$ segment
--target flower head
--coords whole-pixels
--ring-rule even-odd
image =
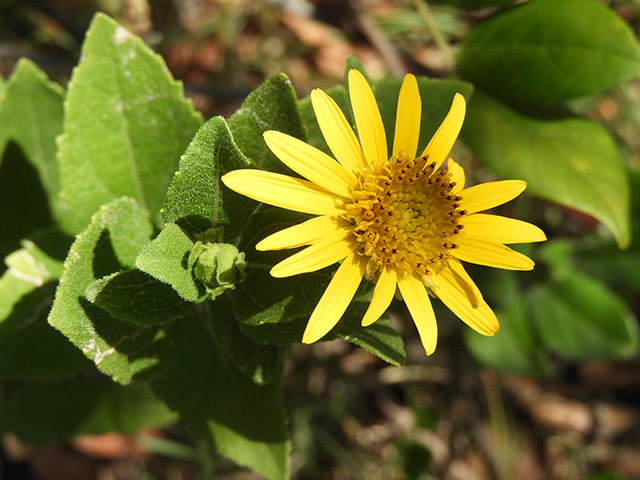
[[[427,355],[434,352],[437,340],[437,325],[428,292],[439,298],[456,316],[483,335],[492,335],[500,328],[496,317],[463,267],[462,261],[504,269],[531,270],[534,264],[529,258],[509,248],[505,244],[546,240],[544,233],[534,225],[513,219],[480,213],[515,198],[526,188],[525,182],[514,180],[487,183],[465,188],[464,168],[449,158],[446,170],[442,167],[461,129],[465,112],[465,101],[461,94],[455,94],[450,111],[424,150],[417,156],[421,114],[421,102],[416,77],[406,74],[399,95],[392,152],[389,158],[385,132],[378,107],[371,88],[360,72],[351,69],[348,76],[350,99],[358,133],[357,137],[336,103],[320,89],[311,93],[312,105],[323,135],[335,159],[297,139],[276,131],[265,132],[264,137],[269,148],[279,159],[306,180],[258,170],[235,170],[221,178],[232,190],[264,203],[319,216],[269,236],[256,245],[257,250],[273,250],[308,246],[274,266],[270,273],[275,277],[285,277],[318,270],[336,263],[340,265],[311,316],[303,336],[303,343],[316,342],[332,329],[346,310],[364,276],[368,275],[376,283],[372,299],[362,321],[364,327],[374,323],[387,309],[397,291],[401,294],[414,321]]]

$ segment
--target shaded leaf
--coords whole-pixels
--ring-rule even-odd
[[[259,345],[241,331],[232,312],[231,304],[225,295],[210,304],[208,324],[214,331],[218,346],[235,367],[248,376],[257,384],[264,385],[280,378],[282,363],[282,349],[274,345]]]
[[[476,25],[462,43],[457,70],[466,79],[495,96],[513,104],[526,104],[552,103],[599,92],[640,76],[640,47],[631,28],[610,9],[594,0],[534,0],[503,11]]]
[[[124,197],[103,207],[92,217],[92,221],[85,231],[78,235],[64,264],[64,270],[60,280],[52,310],[49,317],[49,323],[59,330],[97,366],[99,370],[121,383],[126,384],[140,377],[149,376],[164,360],[172,355],[178,343],[182,326],[181,321],[163,325],[138,325],[114,318],[105,310],[91,303],[85,296],[86,289],[97,280],[121,270],[132,267],[138,252],[149,240],[152,227],[147,217],[134,200]]]
[[[552,371],[551,360],[542,352],[539,338],[534,326],[524,298],[520,297],[507,306],[497,311],[496,314],[500,322],[500,330],[492,337],[485,337],[468,328],[463,329],[466,343],[476,358],[484,364],[499,370],[527,376],[548,376]]]
[[[163,212],[165,222],[176,222],[192,236],[214,227],[218,228],[223,227],[223,236],[217,241],[232,240],[240,234],[256,204],[255,202],[228,189],[220,182],[220,177],[231,170],[249,167],[249,162],[236,146],[226,123],[222,117],[214,117],[202,126],[180,160],[179,170],[175,174],[167,192]]]
[[[234,140],[242,152],[257,166],[270,171],[288,174],[292,173],[268,148],[262,137],[262,133],[269,130],[274,130],[282,132],[303,140],[307,138],[298,107],[296,94],[288,77],[282,73],[268,79],[249,95],[238,110],[229,119],[228,124]]]
[[[57,149],[55,139],[62,132],[63,110],[63,89],[52,81],[29,60],[21,58],[6,85],[5,99],[0,104],[0,225],[0,257],[18,248],[19,240],[30,235],[35,231],[53,225],[53,215],[59,190],[59,174],[55,156]]]
[[[135,37],[104,14],[97,13],[84,39],[82,61],[74,70],[69,86],[65,109],[65,124],[64,133],[60,140],[59,160],[65,212],[61,219],[65,230],[75,234],[86,226],[92,215],[100,206],[125,195],[136,199],[147,214],[159,225],[161,221],[159,213],[166,189],[177,166],[179,157],[202,122],[200,114],[194,111],[191,102],[184,99],[181,84],[173,80],[160,56],[153,53],[139,38]]]
[[[203,296],[205,292],[203,286],[196,282],[187,261],[195,243],[189,238],[177,224],[169,223],[153,241],[143,248],[136,258],[136,267],[160,281],[168,284],[184,299],[191,302],[195,302]]]
[[[637,322],[624,302],[597,280],[575,271],[572,275],[549,284],[539,286],[532,290],[529,299],[529,308],[543,346],[566,357],[576,359],[604,359],[625,358],[638,352],[639,338]]]
[[[337,267],[329,267],[320,271],[287,278],[272,278],[269,271],[277,262],[294,253],[296,249],[277,251],[255,251],[255,244],[270,234],[310,218],[300,213],[263,205],[252,216],[239,245],[240,250],[245,251],[247,264],[245,281],[238,284],[232,293],[234,314],[241,322],[252,325],[268,323],[287,322],[293,319],[310,315],[329,282],[331,273]]]
[[[23,241],[24,248],[12,253],[6,260],[9,268],[0,278],[0,378],[7,380],[54,380],[68,376],[90,365],[79,350],[72,346],[65,337],[47,324],[47,317],[54,297],[55,284],[62,270],[62,262],[48,255],[31,241]],[[60,236],[53,235],[48,237],[60,241]],[[40,242],[46,243],[45,239],[41,237]]]
[[[326,339],[341,338],[361,347],[385,361],[396,366],[400,366],[406,364],[406,357],[402,338],[393,325],[389,318],[385,317],[381,318],[368,327],[362,327],[361,322],[369,305],[369,301],[353,301],[334,329],[330,332]]]
[[[168,322],[185,316],[192,310],[193,305],[182,300],[170,286],[159,282],[153,278],[138,270],[127,270],[115,273],[97,280],[88,286],[85,293],[88,300],[102,308],[115,318],[143,325]]]
[[[269,479],[288,479],[290,446],[284,426],[285,418],[281,403],[281,386],[278,378],[268,385],[258,385],[237,369],[219,347],[219,339],[213,329],[205,326],[208,321],[206,312],[202,319],[193,318],[189,334],[179,356],[152,383],[158,394],[171,408],[180,413],[181,417],[193,435],[209,442],[220,453],[240,464],[251,468]]]
[[[477,91],[469,105],[467,118],[462,133],[463,138],[480,160],[503,178],[523,179],[528,183],[527,192],[576,209],[593,216],[612,231],[620,247],[628,246],[630,239],[629,211],[630,195],[626,172],[614,141],[604,128],[590,121],[574,118],[558,120],[541,120],[525,117],[486,96]]]
[[[143,428],[166,426],[177,419],[177,415],[168,409],[164,403],[156,397],[148,385],[121,386],[105,379],[85,378],[55,383],[22,383],[8,386],[0,403],[0,428],[11,431],[25,443],[33,445],[45,445],[70,439],[78,434],[98,434],[112,432],[131,434]]]

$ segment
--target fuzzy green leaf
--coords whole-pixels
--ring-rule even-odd
[[[257,203],[228,189],[222,183],[219,177],[232,170],[249,167],[249,162],[236,146],[226,123],[222,117],[214,117],[198,130],[197,134],[180,160],[179,170],[175,174],[167,192],[162,216],[167,223],[176,222],[192,236],[214,227],[224,229],[220,240],[232,240],[240,234]]]
[[[152,228],[147,216],[133,199],[124,197],[104,206],[92,217],[92,221],[85,231],[78,235],[65,262],[53,307],[49,317],[49,323],[60,331],[104,373],[111,376],[115,381],[126,384],[140,377],[148,376],[168,357],[174,353],[182,327],[180,321],[162,325],[139,325],[114,318],[105,310],[86,299],[86,289],[97,280],[119,271],[131,268],[140,249],[148,243]]]
[[[45,74],[29,60],[21,59],[6,85],[5,97],[0,106],[0,223],[2,227],[0,235],[0,256],[4,256],[18,247],[19,240],[42,228],[52,225],[59,188],[59,175],[56,160],[56,137],[62,132],[63,110],[63,89],[54,82],[50,82]]]
[[[276,480],[288,478],[290,445],[284,426],[285,418],[281,403],[281,389],[279,377],[268,385],[258,385],[236,368],[220,347],[217,335],[205,316],[200,319],[194,318],[184,347],[180,349],[179,357],[152,381],[157,394],[173,409],[177,411],[194,436],[208,441],[220,453],[240,464],[251,468],[269,479]]]
[[[138,270],[124,270],[102,278],[89,285],[85,293],[88,300],[102,308],[115,318],[142,325],[157,323],[162,323],[184,317],[192,310],[193,304],[183,301],[170,286],[159,282],[153,278]]]
[[[469,105],[467,118],[462,133],[463,138],[480,160],[503,178],[521,179],[527,181],[529,193],[576,209],[593,216],[611,230],[621,248],[626,247],[630,240],[630,221],[629,216],[630,194],[626,171],[614,141],[605,129],[590,121],[574,118],[558,120],[541,120],[525,117],[477,91]]]
[[[545,285],[540,285],[531,292],[529,306],[538,334],[546,348],[572,359],[606,359],[625,358],[637,353],[639,344],[639,334],[636,320],[624,302],[600,282],[579,272],[575,271],[564,278]]]
[[[235,318],[232,313],[232,308],[227,296],[223,296],[210,305],[209,319],[211,327],[215,332],[217,343],[227,358],[241,371],[259,385],[266,385],[279,377],[282,365],[282,349],[274,345],[258,345],[241,331]]]
[[[95,17],[86,35],[80,64],[74,69],[65,105],[65,124],[64,133],[60,140],[59,160],[65,213],[61,219],[65,230],[75,234],[86,226],[92,215],[100,206],[125,195],[136,199],[147,214],[158,226],[161,222],[159,213],[166,189],[177,167],[179,157],[202,122],[200,114],[194,111],[191,102],[184,99],[181,84],[173,80],[161,58],[150,50],[143,42],[100,12]]]
[[[278,160],[268,148],[262,137],[263,132],[270,130],[276,130],[304,140],[306,136],[299,110],[296,94],[288,77],[282,73],[268,79],[251,93],[228,122],[229,128],[238,147],[255,165],[270,171],[291,174],[291,170]]]
[[[463,42],[459,56],[458,71],[463,77],[494,96],[515,104],[529,104],[552,103],[599,92],[640,76],[640,47],[631,28],[609,8],[593,0],[534,0],[501,12],[475,26]]]
[[[163,427],[177,420],[177,415],[168,409],[164,403],[156,397],[148,385],[121,386],[103,378],[84,378],[55,383],[24,383],[7,386],[0,404],[0,428],[12,432],[25,443],[35,445],[48,445],[54,442],[61,442],[81,434],[98,434],[112,432],[131,434],[138,432],[141,428]]]
[[[389,319],[385,317],[379,319],[374,324],[367,327],[361,327],[361,321],[369,305],[369,301],[353,301],[337,325],[327,337],[327,340],[333,338],[341,338],[361,347],[389,363],[398,366],[405,365],[406,357],[402,338]]]
[[[136,267],[160,281],[169,284],[184,299],[191,302],[195,302],[205,294],[203,286],[195,280],[187,261],[195,243],[189,238],[177,224],[169,223],[156,238],[141,251],[136,259]]]

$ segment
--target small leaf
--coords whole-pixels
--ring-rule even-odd
[[[389,318],[384,317],[367,327],[361,327],[361,321],[369,305],[369,302],[353,301],[337,325],[326,338],[327,340],[333,338],[341,338],[361,347],[385,361],[396,366],[400,366],[406,364],[406,358],[402,338],[394,327]]]
[[[3,257],[19,246],[19,240],[39,229],[52,226],[59,188],[59,175],[55,157],[57,149],[55,139],[62,131],[63,109],[63,89],[51,81],[29,60],[21,58],[6,85],[5,98],[0,104],[0,221],[2,227],[0,235],[0,256]]]
[[[184,299],[191,302],[197,302],[205,293],[203,286],[195,282],[191,269],[187,262],[189,255],[194,247],[194,243],[177,224],[169,223],[153,241],[143,248],[136,259],[136,267],[160,281],[168,284]]]
[[[163,427],[176,420],[177,415],[168,409],[164,403],[156,397],[148,385],[122,386],[101,378],[82,378],[56,383],[21,383],[8,386],[4,392],[1,403],[0,428],[11,431],[24,443],[32,445],[49,445],[53,443],[68,440],[77,435],[116,432],[131,434],[138,432],[141,428]]]
[[[163,212],[165,222],[175,222],[191,235],[203,232],[213,227],[224,227],[223,240],[233,240],[239,235],[256,205],[255,202],[228,189],[222,183],[219,177],[232,170],[249,167],[249,163],[235,144],[226,123],[222,117],[214,117],[199,129],[195,137],[180,161],[179,169],[175,174],[167,192]]]
[[[75,234],[86,226],[92,215],[100,206],[124,195],[134,198],[158,226],[161,222],[159,212],[166,189],[177,166],[179,157],[202,122],[201,115],[194,111],[191,102],[184,99],[181,84],[173,80],[161,58],[150,50],[139,38],[135,37],[104,14],[97,13],[86,35],[80,64],[74,69],[65,105],[65,129],[59,143],[59,158],[65,213],[61,220],[66,231]]]
[[[88,300],[102,308],[115,318],[142,325],[157,323],[163,323],[186,316],[193,309],[193,304],[188,303],[181,299],[170,286],[159,282],[153,278],[138,270],[127,270],[115,273],[97,280],[88,286],[85,294]]]
[[[298,106],[296,94],[288,77],[282,73],[268,79],[249,95],[238,110],[228,121],[229,128],[238,147],[256,166],[270,171],[291,174],[291,170],[287,167],[271,153],[263,139],[262,134],[268,130],[276,130],[304,140],[306,136]]]
[[[494,6],[499,6],[506,5],[514,3],[515,0],[437,0],[437,3],[440,3],[470,10],[477,10],[483,8]]]
[[[593,216],[611,230],[621,248],[627,247],[630,240],[630,226],[629,213],[630,195],[626,171],[614,142],[605,129],[590,121],[574,118],[558,120],[541,120],[525,117],[486,96],[477,91],[469,105],[467,118],[462,133],[463,138],[480,160],[503,178],[523,179],[528,183],[527,192],[578,210]]]
[[[91,303],[85,296],[86,289],[98,279],[132,267],[138,252],[148,242],[152,227],[147,217],[134,200],[124,197],[103,207],[92,217],[92,221],[85,231],[78,235],[64,264],[64,270],[60,280],[52,310],[49,317],[49,323],[59,330],[97,366],[99,370],[121,383],[126,384],[140,377],[148,376],[168,358],[172,356],[180,338],[182,323],[178,322],[162,325],[138,325],[114,318],[105,310]]]
[[[271,480],[288,479],[290,445],[284,426],[285,418],[281,403],[281,386],[278,378],[268,385],[257,385],[239,371],[219,347],[219,339],[214,331],[204,326],[207,321],[206,314],[203,319],[193,318],[190,331],[177,359],[153,380],[152,384],[158,394],[169,406],[180,414],[182,419],[194,436],[207,441],[219,452],[241,465],[249,467]]]
[[[546,285],[540,285],[530,293],[529,307],[539,335],[545,347],[569,358],[576,359],[613,359],[629,357],[638,351],[639,339],[637,322],[623,301],[597,280],[575,271],[572,275]]]
[[[496,314],[500,322],[500,330],[492,337],[485,337],[468,328],[464,330],[466,344],[477,359],[484,364],[499,370],[527,376],[548,376],[552,371],[552,365],[549,358],[541,351],[540,341],[528,311],[526,302],[523,297],[519,297],[507,306],[497,311]]]
[[[640,76],[640,47],[630,26],[604,5],[592,0],[535,0],[498,13],[484,22],[478,23],[464,40],[460,52],[458,70],[462,77],[495,96],[513,104],[529,104],[552,103],[599,92]]]

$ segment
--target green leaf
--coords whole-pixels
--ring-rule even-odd
[[[361,347],[389,363],[398,366],[405,365],[406,357],[402,338],[394,327],[389,318],[384,317],[377,320],[374,324],[367,327],[362,327],[361,322],[369,305],[369,301],[353,301],[339,322],[326,339],[341,338]]]
[[[159,282],[153,278],[138,270],[128,270],[115,273],[97,280],[88,286],[85,294],[87,299],[105,310],[115,318],[142,325],[157,323],[163,323],[186,316],[192,310],[193,304],[183,301],[170,286]]]
[[[158,394],[171,408],[180,413],[181,417],[194,436],[205,440],[212,444],[218,452],[272,480],[288,478],[290,446],[284,426],[285,418],[281,403],[282,392],[278,377],[268,385],[257,385],[235,367],[219,346],[220,339],[213,329],[204,326],[207,321],[206,316],[200,320],[195,317],[191,323],[190,332],[178,358],[153,380],[153,386]]]
[[[330,273],[336,267],[329,267],[320,271],[287,278],[272,278],[269,271],[275,264],[297,251],[293,249],[281,251],[255,251],[256,243],[274,232],[304,221],[310,217],[300,213],[263,205],[252,216],[239,245],[239,249],[245,252],[247,264],[245,281],[237,285],[233,293],[234,313],[241,322],[251,325],[260,325],[266,323],[288,322],[296,318],[310,315],[328,284],[330,279]]]
[[[0,256],[4,256],[18,247],[19,240],[38,230],[52,225],[56,199],[59,191],[59,175],[55,155],[57,150],[55,140],[62,131],[63,109],[63,89],[52,81],[29,60],[20,59],[6,86],[5,98],[0,105],[0,223],[2,227],[0,237]]]
[[[83,378],[56,383],[22,383],[8,386],[0,402],[0,428],[11,431],[24,442],[31,445],[45,445],[70,439],[74,436],[82,434],[98,434],[110,432],[135,433],[144,428],[163,427],[177,420],[177,415],[168,409],[164,403],[156,397],[148,385],[122,386],[101,378]]]
[[[631,27],[608,8],[594,0],[534,0],[503,11],[474,27],[462,44],[459,57],[458,70],[462,77],[495,96],[513,104],[529,104],[552,103],[599,92],[638,77],[640,73],[640,48]]]
[[[630,228],[629,213],[630,195],[626,172],[614,141],[604,128],[590,121],[573,118],[558,120],[542,120],[525,117],[486,96],[476,92],[468,108],[468,114],[462,133],[463,138],[480,160],[503,178],[524,179],[528,184],[528,192],[554,202],[571,207],[593,216],[611,230],[621,248],[627,247],[630,240]]]
[[[215,332],[217,343],[226,357],[242,372],[253,380],[255,384],[264,385],[270,383],[275,379],[279,379],[282,365],[282,349],[274,345],[259,345],[241,331],[231,309],[231,304],[226,295],[210,304],[210,312],[207,325]]]
[[[500,330],[492,337],[487,337],[479,334],[469,328],[464,328],[464,336],[467,345],[476,358],[482,363],[496,369],[521,375],[532,376],[548,376],[552,371],[552,366],[548,357],[541,351],[540,340],[533,324],[524,297],[519,297],[507,306],[497,311],[496,314],[500,322]]]
[[[143,248],[136,259],[136,267],[160,281],[168,284],[184,299],[191,302],[197,302],[205,293],[203,286],[195,280],[187,261],[194,246],[194,243],[177,224],[169,223],[153,241]]]
[[[179,169],[175,174],[167,192],[162,216],[167,223],[176,222],[192,236],[214,227],[223,227],[224,231],[221,240],[232,240],[240,234],[257,203],[228,189],[220,182],[220,177],[231,170],[249,167],[249,162],[236,146],[226,123],[222,117],[214,117],[201,127],[185,153],[181,158]]]
[[[152,227],[146,215],[134,200],[125,197],[100,208],[85,231],[78,235],[64,264],[64,270],[60,280],[52,310],[49,317],[49,323],[59,330],[97,366],[99,370],[121,383],[126,384],[136,379],[151,375],[169,357],[173,355],[183,327],[180,321],[164,325],[138,325],[114,318],[105,310],[91,303],[85,296],[86,289],[98,279],[132,267],[138,252],[149,240]]]
[[[575,271],[572,275],[549,284],[541,285],[532,290],[529,299],[529,308],[542,343],[545,347],[566,357],[574,359],[611,359],[628,357],[638,352],[639,340],[637,322],[623,301],[597,280]]]
[[[74,70],[69,86],[65,109],[65,129],[59,143],[59,159],[65,215],[60,219],[66,231],[75,234],[86,226],[92,215],[100,206],[125,195],[136,199],[158,226],[161,222],[159,213],[166,189],[177,166],[179,157],[202,122],[200,114],[194,111],[191,102],[184,99],[181,84],[173,80],[160,56],[156,55],[141,41],[105,15],[98,13],[95,17],[85,38],[81,62]]]
[[[74,347],[58,332],[46,323],[55,288],[55,282],[62,271],[62,262],[48,255],[31,241],[23,241],[24,248],[12,253],[6,260],[9,268],[0,278],[0,378],[4,380],[54,380],[66,377],[90,365],[81,353]],[[53,235],[48,238],[61,241],[61,237]],[[47,241],[42,237],[40,240],[43,244]]]
[[[275,157],[268,148],[262,137],[263,132],[270,130],[280,131],[305,141],[306,136],[298,106],[296,94],[288,77],[281,73],[268,79],[249,95],[238,110],[228,121],[229,128],[238,147],[257,166],[270,171],[291,174],[291,170]]]

